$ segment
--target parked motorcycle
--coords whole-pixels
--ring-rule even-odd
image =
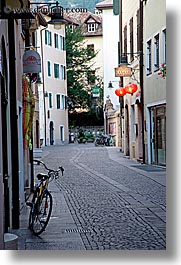
[[[97,136],[97,138],[95,140],[95,146],[109,146],[109,137],[106,135],[100,135],[102,136]]]

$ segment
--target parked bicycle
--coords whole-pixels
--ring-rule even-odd
[[[51,169],[46,166],[44,162],[37,160],[32,160],[38,164],[36,165],[43,165],[44,167],[48,172],[47,174],[41,173],[37,174],[37,178],[39,182],[37,185],[33,195],[32,200],[31,202],[27,202],[26,204],[31,208],[29,216],[29,227],[30,229],[34,234],[38,236],[39,235],[44,231],[48,224],[51,215],[53,202],[52,196],[48,188],[49,183],[54,179],[60,178],[59,177],[60,170],[63,176],[64,169],[62,166],[60,167],[56,170]]]

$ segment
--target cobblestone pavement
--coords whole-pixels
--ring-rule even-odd
[[[40,248],[54,249],[54,245],[46,238],[50,239],[50,235],[59,238],[59,243],[55,248],[66,249],[62,244],[63,240],[67,242],[67,249],[103,250],[105,249],[124,250],[162,250],[166,249],[166,201],[165,170],[153,167],[153,171],[146,167],[142,169],[137,167],[138,163],[130,160],[123,157],[118,148],[110,147],[96,147],[92,144],[69,144],[71,145],[46,147],[43,152],[43,161],[53,168],[57,168],[58,165],[62,165],[65,169],[65,174],[56,181],[56,187],[52,193],[56,203],[58,194],[64,210],[63,215],[57,213],[59,205],[54,204],[54,209],[53,216],[43,237],[43,241],[37,239],[29,236],[31,240],[27,241],[27,233],[26,236],[26,245],[25,249],[35,249],[34,241],[40,244],[35,247]],[[49,245],[41,245],[42,242],[49,242]],[[62,216],[57,221],[56,216]],[[56,227],[55,234],[52,229]],[[60,236],[57,229],[61,230]]]

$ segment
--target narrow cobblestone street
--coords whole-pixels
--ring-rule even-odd
[[[19,249],[58,249],[99,250],[109,249],[120,250],[162,250],[166,249],[166,170],[160,167],[156,167],[147,165],[143,165],[125,158],[118,148],[112,147],[95,147],[94,144],[71,144],[63,146],[44,147],[42,160],[51,168],[57,169],[60,164],[65,168],[64,176],[49,185],[53,198],[53,213],[47,228],[45,232],[39,237],[35,237],[28,229],[28,210],[24,207],[21,214],[21,229],[18,231],[19,235]]]

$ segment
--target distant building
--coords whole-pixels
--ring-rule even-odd
[[[38,50],[41,55],[42,59],[42,73],[41,78],[42,84],[37,85],[39,86],[40,121],[40,141],[42,145],[56,145],[62,144],[68,142],[68,111],[66,107],[67,88],[66,71],[66,62],[65,39],[65,28],[64,24],[60,29],[55,29],[53,25],[48,25],[48,28],[40,28],[37,32],[37,44],[40,48]]]
[[[96,94],[94,94],[94,88],[99,87],[103,80],[103,47],[102,16],[100,15],[94,14],[88,11],[89,12],[77,13],[69,13],[64,15],[64,18],[68,21],[69,27],[73,30],[75,27],[80,26],[82,27],[82,34],[84,37],[84,44],[86,48],[92,50],[90,51],[97,52],[97,53],[96,57],[91,60],[90,65],[90,69],[88,73],[87,74],[87,78],[88,86],[92,92],[91,97],[92,95],[92,107],[96,107],[98,98]],[[89,75],[96,77],[94,78],[89,80]]]
[[[119,87],[119,78],[115,76],[115,72],[114,68],[118,66],[118,55],[119,33],[119,16],[115,16],[113,13],[113,0],[106,0],[101,2],[96,5],[96,12],[102,14],[103,32],[103,64],[104,98],[104,120],[105,132],[114,136],[116,146],[120,146],[120,132],[119,127],[120,129],[119,108],[119,98],[115,94],[115,89]],[[110,80],[112,84],[112,88],[109,87]],[[107,106],[111,104],[112,108]]]
[[[106,0],[102,2],[101,2],[96,5],[96,9],[102,14],[103,34],[103,63],[104,89],[104,106],[105,104],[108,96],[111,101],[114,109],[118,109],[119,107],[119,102],[118,98],[115,94],[115,89],[120,86],[119,85],[119,78],[115,77],[115,73],[114,68],[118,66],[118,53],[119,31],[119,16],[115,16],[113,13],[113,0]],[[110,81],[112,81],[113,87],[115,87],[111,89],[107,87]]]

